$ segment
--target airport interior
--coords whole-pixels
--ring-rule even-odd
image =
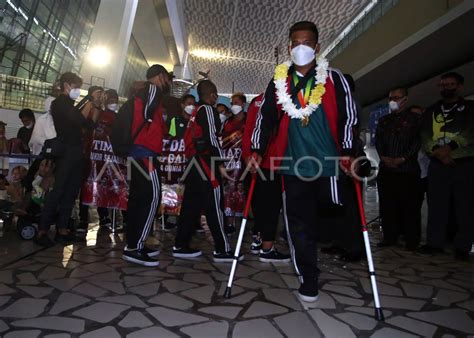
[[[100,338],[209,337],[474,337],[474,28],[474,0],[0,0],[0,337]]]

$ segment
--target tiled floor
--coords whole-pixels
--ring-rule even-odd
[[[344,264],[330,256],[320,254],[320,300],[313,305],[300,303],[294,294],[298,284],[291,265],[277,265],[260,263],[255,256],[248,254],[238,268],[232,298],[227,300],[222,297],[230,266],[226,264],[214,264],[210,258],[211,248],[209,234],[197,237],[194,244],[204,250],[205,256],[192,261],[171,258],[170,251],[173,235],[159,232],[153,241],[162,245],[159,268],[147,268],[125,263],[121,258],[122,236],[99,232],[95,229],[90,232],[88,245],[78,245],[41,250],[6,266],[4,251],[0,273],[0,333],[4,338],[19,337],[170,337],[181,336],[204,337],[313,337],[317,336],[338,337],[368,336],[375,337],[396,337],[435,336],[439,337],[470,336],[474,335],[474,263],[458,263],[449,255],[430,257],[415,255],[400,249],[374,250],[381,299],[386,320],[380,323],[373,319],[372,297],[366,263]],[[1,246],[8,240],[10,251],[15,241],[20,248],[26,243],[11,239],[14,234],[7,234],[11,236],[0,239]],[[373,197],[369,194],[368,219],[375,211]],[[372,235],[376,238],[380,235],[376,228]],[[248,252],[248,242],[244,247],[244,252]]]

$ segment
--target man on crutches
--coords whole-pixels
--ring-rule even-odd
[[[253,163],[254,168],[258,166],[267,150],[270,139],[274,137],[278,146],[272,162],[273,168],[282,174],[283,202],[284,219],[293,263],[301,283],[298,293],[300,300],[314,303],[318,298],[317,236],[318,232],[318,209],[324,208],[331,204],[342,204],[338,182],[338,176],[340,169],[345,173],[349,171],[347,167],[339,164],[338,159],[351,162],[353,154],[353,128],[357,122],[356,108],[347,82],[342,74],[338,70],[330,69],[326,59],[317,56],[320,50],[317,27],[313,22],[303,21],[293,25],[289,32],[289,52],[291,60],[276,67],[273,80],[269,83],[252,138],[252,148],[256,159]]]

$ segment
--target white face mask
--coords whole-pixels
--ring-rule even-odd
[[[24,126],[28,129],[32,129],[34,125],[34,123],[32,122],[26,126]]]
[[[108,104],[107,107],[109,110],[116,112],[114,111],[117,111],[118,107],[118,104],[114,103],[112,104]]]
[[[239,105],[232,105],[231,107],[231,111],[233,115],[237,115],[238,114],[242,111],[242,107]]]
[[[315,59],[316,54],[315,50],[308,46],[304,45],[299,45],[292,49],[291,50],[291,59],[295,65],[302,66],[308,65],[310,63]]]
[[[220,113],[219,115],[221,123],[223,123],[227,120],[227,116],[223,113]]]
[[[399,102],[393,101],[389,101],[389,110],[392,111],[398,111],[400,107],[398,103]]]
[[[78,88],[72,88],[69,93],[69,97],[73,100],[76,100],[80,95],[80,89]]]
[[[195,106],[193,105],[189,105],[184,107],[184,111],[189,115],[191,115],[193,112],[195,108]]]

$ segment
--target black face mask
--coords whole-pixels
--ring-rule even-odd
[[[443,89],[440,91],[440,95],[444,98],[447,99],[451,99],[455,97],[456,97],[456,95],[457,89]]]

